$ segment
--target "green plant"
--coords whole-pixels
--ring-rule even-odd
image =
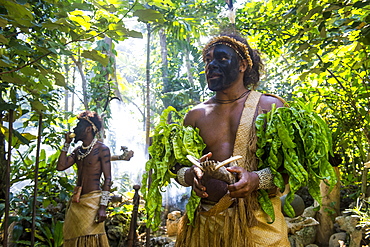
[[[121,203],[113,205],[108,208],[109,212],[109,215],[105,223],[105,227],[110,244],[110,246],[114,247],[119,246],[119,243],[123,243],[127,238],[130,230],[130,224],[131,224],[133,208],[132,199],[134,195],[134,192],[128,192],[123,195],[124,199]],[[145,232],[145,220],[146,211],[143,205],[139,205],[138,212],[137,227],[136,231],[137,231],[139,235]]]
[[[370,198],[364,199],[362,199],[358,198],[357,201],[356,206],[352,209],[345,209],[347,210],[343,213],[351,213],[358,216],[359,218],[358,224],[357,227],[359,227],[365,231],[365,239],[370,239]]]
[[[65,208],[71,194],[73,181],[66,173],[60,173],[55,170],[55,164],[59,151],[47,157],[44,149],[40,153],[38,192],[36,199],[36,227],[35,236],[38,240],[37,245],[50,246],[56,247],[61,246],[63,237],[62,234],[62,221],[64,217]],[[32,184],[25,186],[19,191],[11,193],[10,198],[10,214],[12,215],[9,223],[16,222],[12,231],[13,239],[16,243],[21,244],[29,245],[32,217],[32,213],[34,185]],[[16,181],[23,181],[32,180],[34,175],[35,156],[31,155],[32,151],[27,150],[21,155],[17,155],[18,159],[14,161],[11,177]],[[31,145],[30,149],[34,149]]]
[[[57,247],[62,246],[63,242],[63,223],[62,221],[58,221],[53,219],[50,228],[48,225],[44,225],[40,226],[40,229],[44,236],[41,235],[37,233],[35,234],[36,238],[37,238],[43,242],[47,242],[49,247]]]
[[[333,188],[337,181],[337,177],[333,168],[328,161],[329,154],[332,150],[331,134],[326,124],[317,113],[314,112],[311,104],[306,105],[302,102],[298,102],[291,107],[272,108],[270,112],[258,116],[256,121],[257,135],[258,139],[257,144],[258,148],[256,154],[259,159],[258,169],[269,167],[274,175],[274,183],[283,192],[285,188],[285,182],[282,174],[288,174],[290,190],[287,195],[284,210],[288,216],[294,217],[295,212],[291,204],[294,198],[294,193],[304,186],[307,186],[310,195],[321,205],[320,183],[322,180],[327,183]],[[266,190],[259,190],[258,200],[262,208],[270,217],[273,223],[275,217],[273,207]]]
[[[202,152],[205,147],[205,144],[199,134],[199,129],[184,125],[176,123],[167,124],[169,112],[178,112],[171,106],[162,112],[160,123],[156,127],[154,132],[152,145],[149,148],[149,153],[151,157],[146,164],[145,168],[146,172],[143,176],[141,191],[146,202],[146,208],[148,216],[147,226],[152,228],[153,230],[157,230],[160,224],[160,214],[163,209],[162,204],[162,194],[163,188],[171,182],[171,178],[175,178],[177,174],[173,174],[170,170],[178,163],[187,166],[193,165],[186,157],[188,154],[198,158],[202,157]],[[186,208],[190,223],[193,223],[194,215],[196,209],[200,201],[200,197],[196,196],[195,192],[192,192],[191,196],[188,201]],[[152,181],[149,190],[147,184],[149,176],[151,176]],[[150,169],[154,172],[150,175]]]

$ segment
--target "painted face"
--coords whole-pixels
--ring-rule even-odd
[[[73,128],[75,135],[76,133],[75,139],[74,137],[74,142],[77,143],[79,141],[84,139],[85,135],[85,131],[87,126],[86,125],[83,121],[79,121],[74,129]]]
[[[230,87],[236,80],[239,74],[239,61],[238,56],[235,51],[231,48],[225,45],[220,44],[209,50],[205,57],[206,62],[206,66],[205,70],[209,89],[213,91],[221,91]]]

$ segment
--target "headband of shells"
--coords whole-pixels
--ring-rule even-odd
[[[253,64],[252,60],[249,53],[247,45],[231,37],[225,36],[218,36],[220,37],[215,37],[212,39],[210,41],[204,48],[202,53],[203,57],[203,61],[205,61],[205,59],[206,55],[211,48],[215,46],[220,44],[225,45],[231,48],[238,54],[241,59],[246,59],[248,64],[249,68],[252,68]]]
[[[96,126],[90,119],[88,116],[84,116],[86,117],[81,117],[78,119],[83,119],[87,121],[91,124],[94,131],[96,134],[98,132],[98,128]]]

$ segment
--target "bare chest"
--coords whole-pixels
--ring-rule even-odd
[[[229,108],[224,107],[219,109],[215,108],[205,112],[205,116],[197,121],[196,125],[200,130],[200,134],[207,146],[205,152],[212,152],[213,154],[212,159],[219,160],[223,160],[230,157],[232,154],[236,136],[237,131],[239,124],[242,111],[242,107],[233,107],[235,108],[227,107]]]
[[[79,177],[83,176],[84,177],[100,177],[102,170],[101,162],[100,159],[99,154],[99,150],[100,149],[96,148],[92,150],[90,154],[85,157],[84,157],[77,161],[78,173]]]

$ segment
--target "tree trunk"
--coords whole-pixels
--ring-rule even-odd
[[[322,205],[317,213],[316,217],[320,224],[317,227],[317,232],[316,241],[319,245],[324,247],[328,246],[330,237],[334,232],[334,223],[335,217],[339,216],[340,210],[340,173],[338,167],[334,167],[336,173],[338,178],[338,182],[330,192],[329,190],[329,186],[322,181],[320,185],[320,190],[322,197]]]
[[[168,64],[167,55],[168,57],[167,44],[166,35],[164,30],[163,28],[159,30],[160,45],[161,51],[161,55],[162,71],[163,91],[162,91],[164,94],[169,92],[171,91],[171,87],[169,83],[168,70]],[[169,105],[169,101],[166,97],[162,99],[164,106],[166,109]]]
[[[67,112],[68,110],[68,104],[69,96],[69,92],[67,88],[65,88],[64,93],[65,100],[64,101],[64,111]],[[69,68],[68,57],[66,57],[65,60],[64,64],[66,75],[66,83],[68,87],[69,77]],[[65,116],[66,118],[66,113]]]
[[[364,165],[362,173],[362,180],[361,191],[362,195],[366,197],[367,195],[367,185],[368,181],[367,180],[367,175],[369,170],[366,165],[365,167]],[[369,162],[370,160],[370,151],[367,155],[366,161],[364,162]]]
[[[3,133],[1,131],[0,134],[0,199],[3,200],[5,199],[6,187],[6,167],[7,163],[5,149],[5,137]],[[2,111],[0,113],[0,124],[3,125],[3,120],[2,122],[4,115]],[[0,216],[0,221],[1,219],[1,214]]]
[[[42,126],[42,114],[40,114],[38,124],[38,136],[37,141],[36,158],[35,162],[34,181],[34,187],[32,213],[32,217],[31,238],[31,247],[35,246],[35,241],[36,221],[37,201],[38,187],[39,167],[40,150],[41,146]]]
[[[72,81],[72,85],[75,85],[76,77],[76,66],[74,66],[73,69]],[[72,92],[71,112],[74,112],[75,94],[73,93]]]
[[[149,23],[147,25],[147,52],[146,71],[146,117],[145,121],[146,125],[146,148],[148,148],[150,144],[149,138],[150,130],[150,45],[151,27]]]
[[[76,65],[78,69],[79,73],[81,77],[82,83],[83,100],[83,104],[85,108],[85,110],[87,110],[89,109],[88,105],[87,90],[87,81],[84,72],[81,60],[79,58],[78,62],[74,57],[75,56],[71,56],[72,59]]]
[[[105,41],[108,45],[109,43],[109,50],[105,52],[108,55],[109,59],[109,61],[112,61],[112,64],[110,65],[112,68],[113,74],[112,72],[111,78],[107,78],[107,80],[112,79],[115,86],[114,91],[114,96],[118,98],[122,101],[122,97],[120,93],[118,84],[116,66],[116,56],[113,54],[112,49],[112,39],[106,36]]]
[[[194,85],[194,80],[191,69],[190,54],[189,44],[190,44],[189,36],[187,36],[187,43],[185,51],[185,62],[187,73],[187,77],[190,84],[190,85]]]
[[[3,230],[3,235],[4,237],[3,246],[8,246],[8,231],[9,223],[10,201],[10,176],[11,168],[10,170],[11,160],[12,145],[13,127],[13,121],[14,112],[13,110],[9,110],[8,123],[9,121],[8,141],[7,158],[6,162],[5,175],[5,180],[4,178],[5,184],[5,209],[3,225],[2,224]]]
[[[102,89],[106,93],[105,95],[94,100],[95,104],[96,104],[96,108],[101,110],[100,114],[107,110],[108,107],[111,99],[111,86],[110,84],[113,79],[114,83],[112,84],[117,85],[117,84],[114,77],[115,72],[111,73],[109,73],[109,71],[107,67],[102,67],[102,74],[104,75],[105,83]],[[113,61],[115,60],[115,56],[112,52],[112,39],[108,37],[104,37],[104,43],[108,45],[103,47],[108,47],[102,49],[102,53],[108,56],[109,61]],[[115,71],[115,62],[111,63],[112,62],[108,62],[108,67],[112,69],[112,71]],[[116,88],[114,91],[116,95]]]

